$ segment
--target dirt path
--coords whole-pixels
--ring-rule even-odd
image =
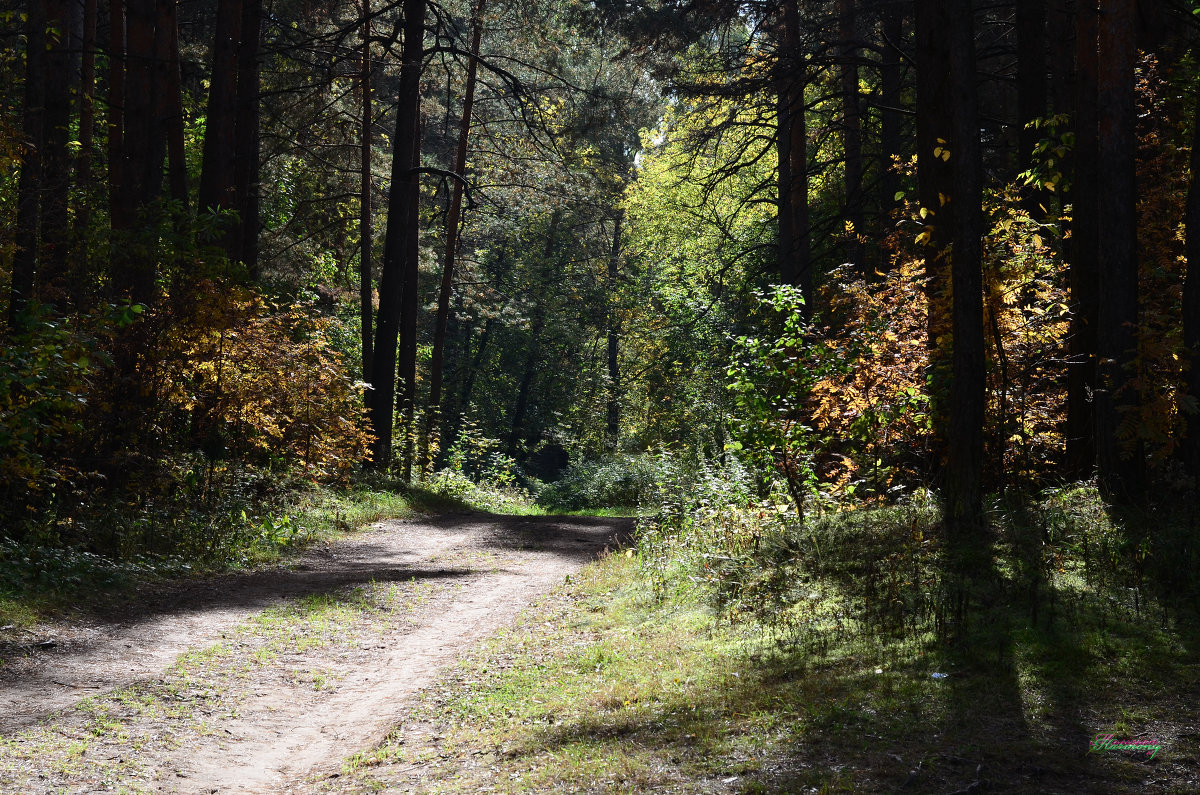
[[[466,648],[512,620],[539,595],[630,532],[631,520],[458,514],[429,519],[385,522],[350,540],[310,551],[290,569],[205,580],[172,592],[149,595],[139,611],[114,621],[60,628],[29,639],[30,655],[0,668],[0,792],[110,791],[113,787],[135,792],[302,792],[312,775],[336,775],[342,760],[380,740],[410,699]],[[57,745],[73,748],[59,760]]]

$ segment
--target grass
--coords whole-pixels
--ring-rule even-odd
[[[258,514],[240,513],[234,520],[237,527],[223,535],[222,545],[207,555],[190,557],[133,553],[125,557],[97,554],[78,547],[60,547],[45,539],[18,543],[0,539],[0,662],[4,656],[4,641],[16,647],[38,623],[76,614],[83,610],[117,604],[139,584],[224,571],[269,566],[308,546],[357,531],[383,519],[408,517],[471,507],[464,502],[429,491],[384,481],[366,481],[349,488],[314,487],[292,494],[284,503]]]
[[[782,625],[755,618],[753,603],[713,596],[720,584],[693,577],[664,590],[652,556],[616,554],[585,570],[523,618],[519,626],[480,648],[403,719],[383,744],[346,761],[336,792],[403,790],[434,793],[515,792],[952,792],[981,790],[1039,792],[1196,792],[1200,782],[1200,633],[1144,593],[1136,604],[1119,579],[1080,558],[1055,558],[1039,601],[1014,591],[1022,546],[998,545],[996,601],[976,604],[952,640],[938,630],[935,597],[925,610],[911,598],[912,579],[893,580],[891,567],[920,579],[939,559],[921,540],[886,541],[897,526],[912,528],[913,512],[843,518],[817,538],[824,562],[812,579],[796,578],[805,603]],[[1095,746],[1096,737],[1160,744],[1156,757]],[[871,593],[909,600],[904,611],[864,601]]]

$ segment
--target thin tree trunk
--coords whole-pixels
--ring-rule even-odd
[[[1187,269],[1183,292],[1182,305],[1184,345],[1188,355],[1186,375],[1187,393],[1194,400],[1200,400],[1200,84],[1197,84],[1195,112],[1189,165],[1190,171],[1185,220]],[[1182,458],[1189,473],[1200,482],[1200,409],[1188,414],[1186,431],[1183,441]]]
[[[953,341],[949,436],[945,494],[947,524],[953,537],[976,539],[983,526],[983,485],[984,423],[986,406],[985,339],[983,316],[982,249],[983,224],[982,203],[982,168],[974,45],[974,17],[972,0],[949,0],[948,8],[953,134],[952,154],[954,219],[951,268],[953,287]]]
[[[165,148],[164,130],[157,112],[155,58],[157,50],[155,33],[157,13],[154,0],[127,0],[126,15],[125,127],[122,148],[121,184],[118,193],[126,220],[137,223],[138,241],[124,240],[119,243],[124,249],[119,257],[115,256],[112,282],[118,295],[143,304],[151,303],[155,294],[156,255],[152,247],[156,219],[138,216],[140,212],[154,204],[161,194]]]
[[[37,268],[42,184],[41,154],[43,149],[45,114],[46,47],[45,34],[47,24],[45,4],[40,0],[30,2],[26,26],[26,77],[22,113],[23,154],[18,185],[17,214],[8,321],[14,332],[20,328],[23,308],[33,298]]]
[[[405,242],[406,252],[400,326],[399,376],[402,380],[401,414],[404,425],[403,467],[403,478],[406,482],[411,481],[414,460],[415,408],[417,400],[416,388],[419,268],[419,190],[416,190],[408,207],[409,219],[409,233]],[[422,128],[418,102],[417,129],[413,144],[413,164],[415,170],[420,164]]]
[[[363,51],[360,84],[362,102],[361,109],[360,206],[360,250],[359,273],[361,346],[363,382],[371,383],[373,308],[372,249],[373,231],[372,129],[373,115],[371,95],[372,60],[371,55],[371,0],[363,0]],[[369,391],[364,396],[364,400],[369,403]]]
[[[1072,308],[1069,345],[1070,361],[1067,374],[1066,472],[1069,477],[1086,478],[1092,474],[1096,458],[1095,437],[1096,433],[1093,394],[1096,382],[1099,264],[1099,180],[1098,105],[1098,12],[1096,0],[1077,0],[1077,52],[1074,175],[1072,190],[1071,259],[1069,277]]]
[[[41,231],[36,291],[41,302],[62,305],[69,297],[68,276],[67,272],[71,238],[68,207],[72,156],[69,148],[72,114],[71,86],[73,73],[70,43],[71,11],[67,0],[46,0],[48,31],[46,66],[48,73],[44,86],[44,124],[41,159],[42,181]]]
[[[608,262],[608,285],[609,303],[606,319],[607,353],[607,373],[606,440],[610,451],[617,452],[620,435],[620,404],[621,390],[619,360],[619,346],[620,322],[616,304],[619,286],[623,213],[619,213],[614,221],[613,239]]]
[[[881,117],[880,140],[882,152],[879,205],[885,224],[890,225],[890,214],[900,205],[896,197],[901,188],[900,177],[892,158],[904,154],[902,135],[902,88],[901,55],[899,49],[903,35],[904,18],[899,8],[884,8],[883,30],[885,40],[881,64]],[[881,248],[881,269],[888,269],[891,264],[891,257]]]
[[[1110,0],[1103,4],[1099,22],[1099,165],[1099,245],[1098,380],[1096,393],[1097,458],[1102,485],[1112,494],[1133,499],[1139,494],[1142,481],[1142,457],[1140,444],[1123,445],[1120,431],[1134,421],[1138,398],[1135,385],[1138,309],[1138,280],[1136,222],[1136,124],[1135,69],[1137,52],[1135,44],[1136,0]]]
[[[1033,151],[1043,135],[1042,131],[1033,127],[1031,123],[1045,116],[1047,109],[1047,95],[1046,0],[1017,0],[1016,21],[1018,56],[1017,62],[1018,120],[1019,127],[1017,164],[1019,172],[1031,169]],[[1032,217],[1040,219],[1044,214],[1042,206],[1048,199],[1043,192],[1034,190],[1026,199],[1025,207]]]
[[[423,44],[425,0],[405,0],[402,68],[397,100],[397,125],[394,141],[387,221],[381,269],[372,379],[368,415],[374,439],[372,447],[373,466],[384,470],[391,464],[397,358],[397,345],[400,335],[402,308],[409,279],[408,271],[415,271],[417,263],[408,261],[409,239],[418,233],[412,222],[419,197],[419,176],[415,170],[420,109],[420,79],[424,53]]]
[[[71,301],[77,307],[83,307],[88,303],[87,295],[91,281],[91,270],[87,236],[91,220],[92,168],[94,157],[95,111],[97,0],[84,0],[81,42],[79,107],[79,134],[80,148],[75,163],[77,182],[85,197],[76,209],[73,239],[74,260],[70,280]]]
[[[109,65],[107,108],[107,145],[108,175],[111,225],[114,230],[128,229],[132,224],[130,213],[123,203],[122,188],[125,182],[124,171],[124,125],[126,49],[124,0],[110,0]]]
[[[242,14],[240,26],[240,39],[237,56],[237,95],[235,115],[236,143],[237,148],[233,166],[235,201],[239,216],[236,237],[230,241],[234,258],[245,266],[252,280],[258,280],[260,117],[259,53],[261,32],[262,0],[242,0]]]
[[[238,51],[241,38],[242,0],[218,0],[209,95],[207,104],[202,166],[197,204],[202,212],[231,209],[236,209],[234,165],[237,149],[237,111]]]
[[[161,80],[163,119],[167,144],[168,178],[169,196],[185,213],[188,207],[188,199],[184,117],[183,113],[177,13],[177,0],[159,0],[158,35],[160,43],[160,68],[165,70]]]
[[[868,265],[863,259],[859,236],[864,234],[862,185],[863,181],[862,119],[859,89],[857,14],[854,0],[839,0],[839,34],[842,63],[840,67],[841,97],[843,107],[842,132],[844,155],[845,202],[844,217],[850,229],[846,239],[845,260],[856,265],[864,276],[874,271],[873,264]]]
[[[808,201],[807,144],[804,91],[806,70],[800,43],[800,21],[797,0],[784,0],[781,7],[781,38],[777,119],[779,230],[780,277],[782,282],[800,287],[806,316],[811,316],[813,275],[810,257]]]
[[[430,367],[430,392],[422,444],[420,470],[424,472],[429,463],[430,437],[440,421],[443,377],[443,365],[446,336],[464,189],[462,181],[454,180],[451,189],[451,200],[445,223],[445,242]],[[454,171],[460,177],[465,178],[466,164],[477,74],[477,57],[481,42],[484,5],[484,0],[479,0],[473,15],[471,48],[469,53],[462,111]]]

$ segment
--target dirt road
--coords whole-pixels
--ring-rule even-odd
[[[431,519],[384,522],[351,539],[309,551],[289,568],[195,582],[177,590],[150,594],[134,612],[88,625],[43,628],[24,645],[25,655],[0,667],[0,793],[128,791],[197,793],[304,792],[315,778],[336,775],[344,759],[377,743],[420,690],[467,648],[511,621],[540,595],[607,548],[615,548],[632,530],[632,520],[456,514]]]

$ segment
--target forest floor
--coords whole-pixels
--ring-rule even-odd
[[[358,536],[313,547],[286,567],[146,589],[119,607],[105,607],[87,619],[0,630],[0,792],[26,794],[64,792],[302,792],[341,775],[343,760],[377,745],[403,718],[415,693],[430,685],[461,653],[512,621],[540,595],[588,562],[629,538],[633,520],[616,518],[509,516],[461,513],[426,519],[384,521]]]

